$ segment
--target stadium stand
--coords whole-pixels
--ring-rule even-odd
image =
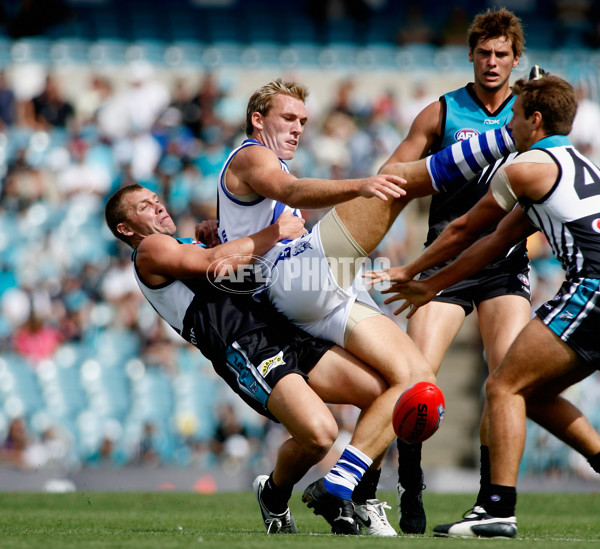
[[[407,129],[398,113],[411,94],[410,85],[428,83],[433,94],[438,82],[470,77],[463,47],[439,43],[444,5],[435,19],[428,20],[434,39],[425,43],[401,43],[400,33],[408,12],[409,1],[354,2],[362,11],[348,10],[346,3],[257,1],[204,2],[200,0],[45,0],[22,3],[24,12],[5,3],[0,26],[0,440],[6,440],[13,420],[22,418],[32,441],[64,449],[53,458],[67,468],[148,463],[216,465],[209,447],[217,426],[217,404],[231,402],[246,430],[263,440],[258,453],[270,451],[264,424],[235,401],[202,356],[179,341],[144,303],[131,276],[129,254],[115,242],[102,220],[104,200],[119,186],[134,180],[165,194],[181,231],[192,232],[195,220],[214,215],[215,181],[222,160],[239,136],[248,91],[276,75],[304,74],[314,90],[314,122],[292,167],[300,173],[363,175],[390,153]],[[590,97],[598,100],[596,13],[575,40],[559,40],[560,22],[534,2],[527,2],[523,13],[530,49],[521,69],[524,74],[530,57],[552,72],[587,83]],[[571,454],[532,426],[523,467],[526,472],[584,471]],[[338,86],[348,78],[363,86],[352,96],[354,113],[341,123],[347,134],[323,137]],[[411,222],[400,222],[395,241],[381,252],[401,261],[419,248],[422,240],[411,231]],[[37,323],[29,340],[38,343],[45,328],[59,336],[56,348],[15,348],[15,336],[35,315]],[[68,105],[64,126],[48,120],[41,105],[52,111]],[[57,77],[58,96],[42,94],[47,75]],[[470,15],[488,6],[486,2],[462,1]],[[577,398],[593,412],[591,394],[583,385]],[[341,163],[334,150],[352,150],[353,162]],[[25,463],[30,467],[48,464],[52,460],[38,457]],[[545,279],[557,273],[547,264],[542,272]],[[591,416],[600,428],[600,418],[596,412]],[[475,389],[470,397],[480,406]]]

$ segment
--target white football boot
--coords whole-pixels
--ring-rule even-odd
[[[356,520],[363,530],[364,534],[372,536],[389,537],[397,536],[397,533],[388,521],[385,509],[392,509],[386,502],[382,502],[377,499],[368,499],[364,505],[355,504],[355,508],[354,515]]]

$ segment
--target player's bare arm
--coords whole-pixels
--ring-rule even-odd
[[[406,137],[399,145],[381,168],[380,172],[388,173],[387,169],[388,165],[399,162],[404,162],[413,161],[424,158],[439,138],[441,133],[442,117],[442,107],[440,101],[435,101],[423,109],[417,116],[413,122]]]
[[[406,180],[405,188],[409,199],[431,195],[435,192],[424,158],[428,152],[439,138],[441,130],[441,104],[439,100],[428,106],[419,113],[411,126],[409,133],[379,170],[379,173],[396,175]]]
[[[280,162],[275,153],[266,147],[252,146],[240,151],[233,160],[226,175],[227,189],[234,194],[243,195],[255,193],[284,203],[295,208],[325,208],[360,196],[368,198],[375,197],[384,200],[399,198],[407,194],[401,186],[406,182],[397,176],[389,175],[377,175],[362,179],[340,180],[329,180],[309,178],[299,179],[281,169]]]
[[[413,278],[421,272],[433,267],[440,265],[449,260],[454,258],[478,239],[481,234],[495,226],[507,213],[498,203],[489,191],[470,211],[450,223],[432,244],[417,258],[407,265],[400,267],[394,267],[381,271],[369,271],[364,275],[374,283],[388,281],[395,283],[404,283]]]
[[[531,162],[526,162],[527,153],[525,153],[504,168],[510,184],[510,186],[516,197],[526,197],[532,200],[538,200],[543,198],[551,190],[555,183],[559,174],[557,165],[552,161],[547,163]]]
[[[212,248],[204,248],[196,245],[179,243],[176,239],[164,234],[152,234],[143,239],[138,247],[136,265],[145,281],[151,284],[160,284],[169,278],[188,279],[216,275],[214,271],[217,266],[217,260],[227,258],[225,262],[218,262],[218,266],[235,268],[239,265],[251,263],[254,257],[262,255],[282,239],[297,238],[305,232],[304,220],[285,211],[274,224],[253,235],[228,242]]]
[[[494,232],[478,240],[463,252],[456,260],[426,279],[420,280],[409,280],[403,283],[398,283],[383,291],[384,294],[395,294],[385,300],[386,305],[396,301],[404,300],[403,304],[393,313],[397,315],[410,308],[407,318],[412,317],[417,309],[430,301],[441,291],[455,284],[477,272],[499,257],[509,252],[510,248],[531,234],[536,231],[520,207],[516,208],[502,220]]]

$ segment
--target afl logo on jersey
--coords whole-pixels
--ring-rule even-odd
[[[592,228],[596,233],[600,233],[600,218],[597,218],[592,221]]]
[[[466,140],[479,135],[478,131],[473,129],[463,128],[465,129],[460,129],[456,131],[454,135],[454,139],[458,142]]]

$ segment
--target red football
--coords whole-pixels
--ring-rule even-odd
[[[437,385],[427,382],[419,382],[405,390],[399,398],[394,408],[393,415],[393,425],[396,435],[403,441],[410,444],[420,443],[426,440],[436,432],[445,414],[444,406],[445,406],[443,394]]]

